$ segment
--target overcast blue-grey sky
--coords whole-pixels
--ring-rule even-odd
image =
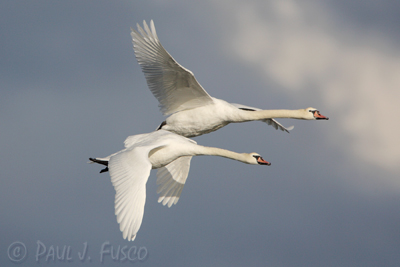
[[[21,266],[31,266],[37,263],[36,256],[39,248],[39,263],[54,266],[80,265],[101,266],[100,252],[106,241],[116,250],[120,246],[145,248],[148,255],[138,266],[400,266],[400,149],[399,145],[400,53],[400,3],[393,1],[305,1],[300,4],[293,0],[211,1],[11,1],[0,2],[0,128],[0,168],[1,172],[0,205],[1,223],[0,266],[17,266],[10,258],[20,256],[16,241],[24,243],[28,253]],[[210,95],[227,101],[267,109],[316,107],[330,121],[312,121],[278,120],[286,126],[296,126],[289,135],[260,122],[235,124],[195,139],[200,145],[215,146],[239,152],[257,152],[273,164],[268,167],[247,165],[219,157],[197,157],[193,159],[188,180],[177,205],[169,208],[157,203],[155,170],[151,174],[147,186],[147,198],[143,223],[134,242],[124,241],[114,214],[114,191],[108,174],[99,174],[101,167],[86,164],[89,157],[102,157],[121,150],[126,136],[153,131],[164,119],[158,109],[158,103],[150,92],[133,52],[129,28],[153,19],[162,44],[179,63],[191,70]],[[72,261],[53,259],[52,251],[70,246]],[[128,265],[131,261],[112,260],[110,254],[104,253],[103,265]],[[85,243],[88,249],[85,260],[80,260],[77,253],[82,251]]]

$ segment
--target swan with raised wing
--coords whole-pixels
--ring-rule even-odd
[[[188,175],[192,156],[207,155],[219,156],[239,161],[244,163],[258,165],[272,165],[266,161],[257,153],[238,153],[223,149],[198,145],[195,141],[174,133],[167,131],[161,129],[150,133],[130,136],[124,141],[125,149],[104,158],[90,158],[90,163],[97,163],[107,166],[100,172],[105,172],[109,171],[112,183],[116,191],[115,200],[115,213],[124,238],[133,241],[141,225],[143,217],[146,195],[146,184],[150,174],[151,169],[158,169],[157,176],[158,192],[160,196],[158,201],[166,205],[170,206],[177,203]]]
[[[163,47],[159,41],[153,21],[151,19],[150,28],[144,20],[144,29],[137,24],[138,31],[131,29],[131,33],[135,55],[147,81],[148,86],[150,90],[159,102],[160,111],[165,115],[171,115],[157,128],[170,131],[186,137],[194,137],[214,131],[230,123],[234,123],[259,120],[267,123],[283,131],[289,132],[290,128],[285,128],[273,118],[288,118],[310,120],[328,120],[328,118],[320,114],[318,110],[314,108],[310,108],[294,110],[263,110],[239,104],[232,104],[220,99],[215,98],[210,96],[197,81],[191,71],[185,68],[178,63],[173,58]]]

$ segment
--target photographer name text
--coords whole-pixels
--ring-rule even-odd
[[[148,252],[146,247],[113,245],[108,241],[103,242],[98,251],[97,255],[93,258],[90,255],[88,242],[84,242],[79,250],[75,251],[70,245],[61,245],[63,246],[45,244],[43,241],[37,240],[34,252],[34,258],[37,263],[44,262],[73,262],[77,260],[81,262],[90,262],[97,259],[102,263],[107,262],[107,259],[116,262],[142,262],[146,260],[148,256]],[[29,254],[26,245],[20,241],[15,241],[8,247],[7,254],[10,260],[15,263],[21,263],[27,259]]]

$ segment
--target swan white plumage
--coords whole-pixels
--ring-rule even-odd
[[[313,108],[294,110],[263,110],[239,104],[231,104],[225,101],[210,96],[197,81],[191,71],[185,68],[175,61],[172,57],[163,47],[158,39],[153,21],[151,19],[150,28],[144,20],[144,29],[137,23],[138,31],[131,29],[131,33],[135,55],[147,81],[148,86],[150,90],[159,102],[160,111],[165,115],[171,115],[157,128],[168,130],[187,137],[193,137],[214,131],[230,123],[251,121],[258,120],[266,122],[278,129],[289,132],[290,128],[285,128],[273,118],[289,118],[310,120],[321,119],[329,119],[321,115],[317,109]]]
[[[159,202],[169,206],[178,202],[181,193],[189,172],[191,157],[199,155],[211,155],[229,158],[249,164],[270,165],[270,163],[266,161],[257,153],[238,153],[223,149],[212,147],[199,146],[195,141],[168,131],[163,130],[159,130],[150,133],[131,136],[124,141],[125,149],[104,158],[90,158],[91,163],[94,162],[108,166],[100,172],[109,171],[112,183],[116,191],[115,200],[115,213],[124,238],[130,241],[134,240],[142,222],[146,195],[146,185],[151,169],[158,169],[157,175],[158,193],[160,193]]]

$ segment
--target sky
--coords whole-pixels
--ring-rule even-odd
[[[83,265],[196,266],[398,266],[400,261],[400,123],[398,119],[400,92],[400,4],[395,1],[355,1],[307,0],[300,3],[291,0],[209,1],[156,0],[142,1],[4,1],[0,2],[0,126],[0,167],[1,171],[0,206],[1,219],[0,266],[29,266],[46,263],[53,266]],[[159,111],[157,102],[150,92],[133,52],[129,29],[153,18],[158,36],[166,49],[179,63],[193,72],[200,83],[210,95],[227,101],[265,109],[295,109],[313,107],[331,119],[325,121],[277,120],[286,126],[295,126],[289,135],[261,122],[232,124],[212,133],[194,138],[198,144],[219,147],[238,152],[259,152],[272,166],[253,166],[223,158],[207,156],[193,158],[187,182],[177,205],[167,208],[157,202],[155,169],[147,182],[147,197],[143,222],[134,242],[124,241],[114,214],[114,191],[107,173],[99,174],[101,166],[87,164],[88,157],[103,157],[122,149],[125,138],[130,135],[151,132],[165,119]]]

